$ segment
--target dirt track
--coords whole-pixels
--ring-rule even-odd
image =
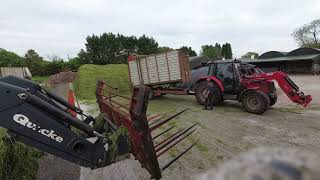
[[[176,108],[191,107],[190,111],[179,118],[178,123],[189,124],[196,122],[200,122],[199,128],[192,138],[184,143],[186,145],[196,139],[199,139],[199,143],[189,153],[170,168],[164,172],[165,179],[189,179],[191,174],[197,174],[202,172],[207,169],[216,165],[220,162],[249,149],[260,146],[281,146],[301,148],[316,151],[320,148],[320,76],[291,76],[304,93],[313,95],[313,100],[311,104],[307,109],[293,104],[279,88],[278,90],[279,102],[263,115],[254,115],[243,111],[240,103],[229,101],[224,102],[221,106],[215,107],[213,111],[208,111],[202,110],[202,106],[196,104],[193,96],[165,96],[158,100],[150,102],[150,109],[155,112],[158,108],[169,111],[176,105]],[[167,157],[175,154],[175,151],[170,153]],[[177,148],[182,150],[181,145]]]
[[[199,139],[197,145],[193,148],[184,156],[163,173],[165,179],[188,179],[210,168],[214,167],[221,162],[250,149],[262,146],[279,146],[292,147],[306,149],[317,152],[320,147],[320,76],[290,76],[305,93],[313,95],[313,100],[310,106],[306,109],[292,103],[278,87],[278,101],[276,105],[272,107],[263,115],[254,115],[243,111],[240,103],[231,101],[225,101],[222,105],[215,107],[213,111],[204,111],[202,106],[196,104],[194,96],[179,96],[167,95],[155,100],[149,102],[148,111],[153,113],[158,112],[172,112],[189,106],[191,109],[169,124],[172,125],[187,126],[196,122],[200,123],[196,132],[181,144],[168,152],[165,156],[160,158],[160,166],[180,152],[189,144]],[[110,172],[106,166],[105,170],[101,169],[94,172],[82,171],[81,174],[82,179],[89,177],[93,179],[101,178],[101,174],[107,174],[104,172]],[[138,179],[144,178],[149,178],[142,169],[135,172],[145,174]],[[104,175],[103,179],[111,179]],[[117,179],[123,179],[120,175]]]

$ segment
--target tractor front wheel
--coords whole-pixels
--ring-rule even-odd
[[[277,95],[273,95],[275,96],[270,97],[272,96],[269,96],[270,102],[270,106],[274,106],[272,105],[276,104],[277,100]]]
[[[241,99],[242,103],[243,106],[246,111],[255,114],[262,114],[268,109],[270,105],[270,101],[268,96],[264,93],[260,91],[249,91],[243,95]]]

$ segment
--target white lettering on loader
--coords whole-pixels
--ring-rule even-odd
[[[63,139],[62,137],[57,135],[54,130],[50,130],[42,128],[36,124],[31,122],[29,119],[29,118],[22,114],[16,114],[13,116],[13,120],[17,123],[28,128],[38,132],[39,133],[56,141],[60,143],[64,140]]]

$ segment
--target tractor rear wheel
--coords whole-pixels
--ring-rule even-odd
[[[277,100],[277,95],[276,94],[272,97],[269,96],[270,104],[270,106],[274,106],[272,105],[276,104]]]
[[[264,93],[260,91],[249,91],[243,95],[241,99],[242,103],[243,106],[246,111],[255,114],[262,114],[268,109],[270,105],[270,101],[268,96]]]
[[[199,104],[203,105],[205,104],[208,92],[208,84],[206,83],[210,83],[212,82],[203,81],[199,83],[198,83],[195,89],[195,93],[196,99]],[[222,101],[222,95],[220,89],[214,83],[213,85],[213,89],[214,93],[212,99],[213,97],[213,105],[217,105],[221,103]]]

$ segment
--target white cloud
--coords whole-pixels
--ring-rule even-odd
[[[29,49],[33,48],[43,56],[54,54],[64,57],[76,55],[79,50],[84,47],[85,37],[92,34],[99,34],[105,32],[118,32],[128,35],[140,35],[145,34],[154,37],[161,45],[177,48],[183,45],[191,46],[198,51],[203,44],[209,44],[230,42],[236,56],[240,56],[248,51],[256,51],[260,53],[269,50],[275,50],[288,51],[297,47],[290,35],[295,28],[320,17],[320,4],[318,0],[308,0],[304,1],[296,0],[265,0],[261,1],[249,0],[236,1],[232,0],[217,1],[205,0],[194,1],[190,0],[164,0],[160,1],[150,0],[131,1],[127,0],[53,0],[34,0],[24,1],[12,0],[3,2],[0,8],[0,47],[15,51],[22,55]]]

